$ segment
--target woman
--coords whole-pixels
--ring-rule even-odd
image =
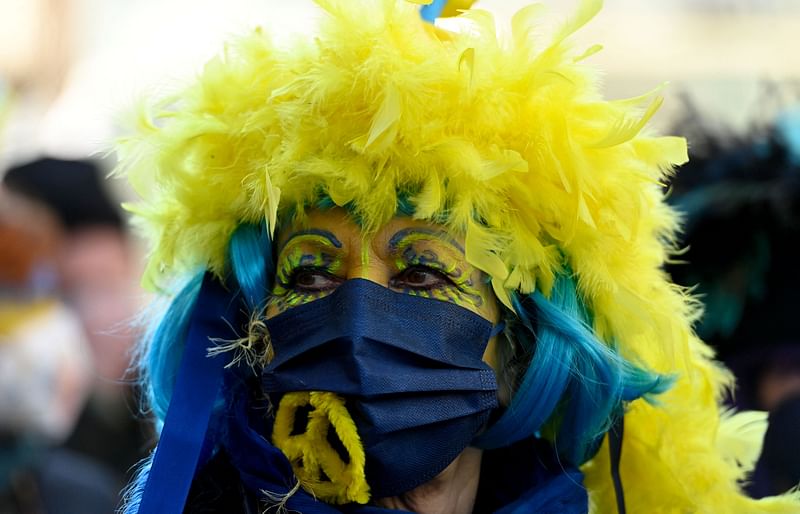
[[[574,18],[548,38],[539,36],[540,6],[530,6],[514,16],[510,40],[500,43],[488,13],[470,10],[461,15],[470,28],[454,35],[421,23],[414,4],[389,0],[318,2],[325,13],[318,35],[306,44],[279,49],[260,30],[240,40],[207,66],[197,84],[142,116],[139,135],[121,142],[122,167],[145,201],[132,207],[154,242],[145,283],[168,292],[175,278],[193,273],[145,344],[142,359],[150,405],[163,428],[158,448],[131,488],[125,512],[256,512],[280,507],[299,512],[382,512],[386,509],[428,512],[790,512],[798,508],[796,498],[749,499],[737,487],[756,454],[763,416],[722,416],[716,399],[730,377],[691,330],[698,306],[668,281],[661,267],[673,248],[678,217],[664,204],[661,184],[670,168],[686,160],[684,140],[639,134],[660,101],[646,97],[608,103],[598,95],[595,75],[580,62],[591,52],[572,51],[567,38],[597,13],[599,2],[584,2]]]

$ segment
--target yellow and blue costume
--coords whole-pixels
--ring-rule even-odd
[[[552,299],[564,276],[574,283],[574,294],[588,312],[589,333],[625,361],[673,380],[673,385],[650,400],[626,401],[620,471],[629,512],[790,513],[800,508],[797,494],[754,501],[741,493],[740,484],[757,455],[765,418],[757,413],[724,413],[717,402],[732,378],[692,330],[701,308],[687,292],[672,284],[662,267],[677,250],[678,214],[664,202],[664,187],[673,168],[688,159],[684,139],[653,135],[644,127],[662,102],[656,94],[609,102],[600,95],[597,74],[585,61],[600,48],[574,49],[569,38],[599,11],[600,1],[584,0],[573,17],[551,34],[542,34],[543,7],[533,4],[514,15],[509,37],[499,37],[490,13],[470,9],[460,15],[469,29],[452,34],[421,23],[415,4],[393,0],[317,0],[326,15],[314,40],[280,48],[260,29],[233,42],[222,55],[208,63],[196,83],[180,94],[143,108],[134,134],[119,142],[120,173],[125,173],[143,200],[128,206],[153,244],[144,283],[167,293],[176,277],[205,270],[222,280],[234,273],[230,249],[243,225],[266,226],[261,240],[268,242],[283,219],[301,220],[320,205],[346,207],[368,237],[401,211],[417,219],[430,221],[464,237],[467,261],[490,276],[492,291],[509,312],[519,312],[520,298]],[[161,419],[165,415],[179,350],[151,342],[144,359],[152,407]],[[613,512],[617,505],[607,449],[580,458],[592,512]],[[562,420],[550,418],[541,435],[552,438]],[[179,295],[173,304],[191,312],[192,299]],[[607,412],[599,424],[608,428],[613,416]]]

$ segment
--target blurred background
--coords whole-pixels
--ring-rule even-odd
[[[180,89],[231,36],[260,24],[273,28],[278,39],[304,36],[314,24],[315,10],[310,0],[0,0],[0,289],[0,512],[111,512],[134,464],[151,449],[155,438],[141,414],[129,365],[138,317],[149,298],[137,287],[144,253],[117,205],[131,196],[123,181],[105,178],[115,162],[110,149],[125,113],[141,98]],[[664,106],[652,122],[657,131],[688,136],[692,160],[669,186],[671,201],[685,213],[684,255],[668,269],[678,283],[691,287],[709,306],[697,329],[739,377],[740,386],[728,400],[733,407],[769,410],[771,423],[761,460],[748,488],[756,496],[783,491],[800,481],[800,337],[796,322],[800,212],[800,0],[607,0],[605,10],[577,35],[578,46],[604,45],[589,62],[603,70],[607,98],[636,96],[668,82]],[[502,26],[527,1],[519,0],[482,0],[475,5],[492,11]],[[566,18],[578,2],[550,2],[553,25]]]

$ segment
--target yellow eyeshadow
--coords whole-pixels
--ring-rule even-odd
[[[344,264],[344,253],[338,240],[332,234],[321,231],[304,231],[291,236],[281,251],[277,262],[276,279],[270,300],[271,304],[280,312],[303,303],[307,303],[328,293],[318,292],[298,291],[291,287],[292,276],[297,268],[314,268],[322,270],[333,275],[339,274]]]
[[[434,298],[474,308],[480,308],[484,303],[484,296],[480,289],[480,273],[465,261],[462,247],[444,231],[417,227],[399,231],[389,240],[389,254],[393,257],[396,270],[401,271],[414,266],[426,267],[443,273],[454,285],[427,290],[409,289],[405,293]]]

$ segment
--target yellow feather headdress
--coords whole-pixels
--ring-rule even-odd
[[[143,201],[129,206],[154,245],[144,281],[152,287],[183,271],[202,266],[224,275],[229,236],[240,223],[266,221],[271,231],[287,215],[301,218],[321,195],[350,210],[368,235],[396,215],[399,197],[413,205],[416,218],[434,221],[465,237],[467,260],[490,276],[495,293],[507,306],[509,290],[529,293],[538,288],[546,294],[566,261],[575,275],[581,295],[593,313],[597,337],[618,345],[624,356],[654,371],[677,374],[676,384],[656,405],[635,401],[628,411],[621,469],[629,512],[797,512],[800,504],[795,496],[754,501],[742,496],[737,485],[751,461],[764,418],[755,419],[747,437],[737,437],[724,427],[742,425],[742,418],[721,415],[717,399],[730,378],[690,329],[699,308],[669,280],[661,268],[674,246],[679,217],[664,202],[663,182],[671,169],[687,160],[686,143],[680,138],[644,135],[643,128],[661,102],[654,94],[615,102],[602,99],[596,73],[582,61],[597,49],[574,50],[568,38],[598,12],[601,1],[584,1],[572,19],[550,35],[541,35],[542,6],[532,5],[513,16],[509,38],[499,39],[490,13],[477,10],[463,12],[470,30],[447,35],[420,22],[416,5],[398,0],[316,0],[326,15],[314,40],[279,48],[260,29],[238,40],[205,67],[195,85],[142,111],[136,134],[119,141],[120,171],[126,173]],[[615,501],[605,452],[583,466],[594,512],[611,512]]]

